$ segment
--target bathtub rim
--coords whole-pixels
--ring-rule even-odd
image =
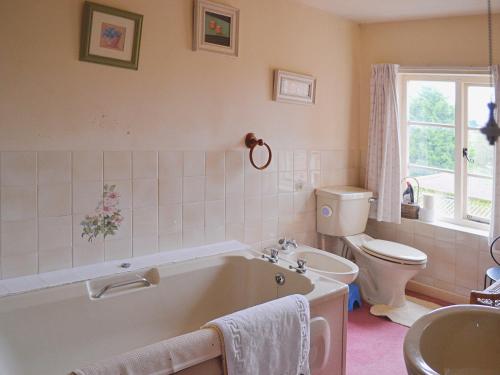
[[[85,297],[90,299],[88,292],[87,285],[88,281],[106,278],[114,275],[108,275],[88,279],[68,284],[58,285],[16,294],[4,296],[0,298],[0,314],[9,312],[17,309],[62,301],[67,299]],[[176,262],[146,267],[116,274],[122,276],[127,273],[136,273],[141,270],[145,270],[153,268],[157,268],[160,274],[160,279],[171,277],[188,272],[192,272],[196,270],[224,263],[233,259],[243,259],[262,262],[268,262],[260,257],[261,253],[250,249],[241,251],[241,250]],[[335,280],[328,278],[309,270],[306,273],[301,275],[297,274],[297,277],[303,277],[309,279],[313,287],[311,291],[304,295],[308,300],[311,306],[321,303],[326,300],[348,293],[348,286]],[[288,263],[283,262],[280,264],[272,264],[280,271],[289,274],[293,273],[288,267]]]

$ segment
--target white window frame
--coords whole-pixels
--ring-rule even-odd
[[[489,223],[480,222],[475,218],[467,217],[466,207],[467,201],[467,163],[462,155],[462,149],[467,145],[468,125],[465,121],[467,118],[467,88],[470,86],[491,86],[488,72],[479,72],[469,73],[465,72],[455,73],[447,73],[439,70],[435,72],[428,69],[419,72],[415,69],[412,69],[408,72],[401,72],[398,74],[399,82],[399,92],[401,136],[402,176],[408,176],[409,146],[409,138],[408,129],[409,125],[407,117],[407,89],[408,81],[447,81],[455,83],[455,152],[455,211],[453,218],[440,217],[439,220],[462,226],[485,230],[489,229]],[[485,147],[490,147],[487,143],[485,138]],[[445,126],[450,129],[453,126]]]

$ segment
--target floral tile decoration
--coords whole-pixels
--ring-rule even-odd
[[[81,222],[82,230],[81,236],[91,242],[101,235],[105,238],[108,236],[116,234],[120,226],[123,221],[123,217],[119,208],[119,194],[116,190],[116,185],[110,185],[104,184],[103,198],[99,202],[93,214],[86,215],[84,220]]]

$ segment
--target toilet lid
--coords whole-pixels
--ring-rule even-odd
[[[372,240],[363,242],[362,247],[365,252],[371,255],[387,260],[403,264],[422,264],[426,262],[427,258],[426,254],[419,250],[402,244],[383,240]]]

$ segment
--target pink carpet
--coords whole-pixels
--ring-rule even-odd
[[[347,375],[407,375],[403,354],[403,346],[404,338],[408,328],[392,322],[384,318],[372,316],[369,312],[370,305],[363,303],[363,307],[350,312],[348,318],[347,343]],[[443,305],[447,303],[412,293],[411,294],[419,298],[425,299]]]

